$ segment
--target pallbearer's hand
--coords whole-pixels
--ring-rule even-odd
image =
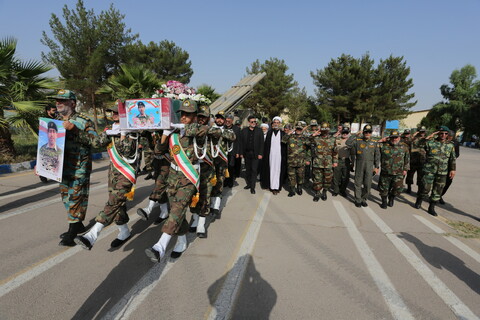
[[[338,166],[338,163],[333,163],[333,168],[334,168]]]
[[[406,176],[407,175],[407,171],[403,171],[403,176]]]
[[[456,173],[457,172],[453,170],[449,172],[449,178],[452,179],[453,179]]]

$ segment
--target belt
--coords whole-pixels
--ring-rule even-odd
[[[180,167],[172,163],[170,164],[172,165],[170,165],[172,169],[178,172],[179,171],[181,171]],[[198,163],[196,164],[194,164],[193,167],[198,171],[200,167]]]

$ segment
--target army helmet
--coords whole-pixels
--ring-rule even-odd
[[[328,122],[322,122],[320,128],[321,131],[330,131],[330,126]]]
[[[210,115],[210,110],[208,106],[206,105],[200,105],[198,108],[198,114],[196,115],[200,116],[209,117]]]
[[[195,101],[188,99],[184,101],[183,102],[178,111],[183,111],[189,113],[193,113],[197,112],[197,106]]]

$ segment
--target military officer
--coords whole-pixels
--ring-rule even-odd
[[[323,201],[327,200],[327,191],[330,187],[333,175],[333,170],[338,164],[338,155],[336,147],[335,138],[329,136],[330,128],[329,123],[323,122],[318,130],[311,135],[309,139],[312,156],[312,171],[314,196],[313,201],[316,202],[321,198]],[[320,191],[322,191],[321,197],[320,195]]]
[[[288,197],[293,197],[295,194],[295,188],[298,195],[302,195],[302,186],[304,182],[305,172],[305,165],[310,165],[310,161],[311,157],[309,148],[307,151],[307,149],[309,142],[307,137],[303,135],[304,128],[299,120],[296,125],[295,130],[289,130],[286,135],[285,134],[281,141],[287,145],[287,163],[288,167],[287,171],[290,187]]]
[[[417,176],[416,182],[417,180],[418,192],[416,193],[421,193],[423,172],[423,168],[425,161],[425,145],[427,141],[426,134],[426,128],[423,126],[418,128],[418,131],[414,135],[411,142],[410,147],[410,169],[407,173],[406,181],[407,187],[406,193],[411,194],[411,186],[413,183],[413,178],[416,172]]]
[[[379,182],[379,188],[381,199],[382,199],[381,208],[387,209],[387,205],[393,208],[395,197],[401,193],[403,188],[403,179],[409,169],[409,160],[410,156],[407,145],[400,141],[399,131],[393,130],[390,135],[388,140],[379,144],[380,150],[381,172]],[[387,196],[388,198],[388,205],[387,202]]]
[[[355,175],[354,179],[355,187],[355,207],[368,207],[367,200],[370,192],[373,174],[378,174],[379,168],[380,154],[378,149],[377,142],[372,139],[372,126],[367,124],[363,129],[363,136],[347,140],[347,145],[351,147],[352,166],[354,169]]]
[[[336,196],[339,194],[345,197],[347,196],[346,192],[350,176],[351,161],[350,160],[350,147],[346,144],[348,140],[350,131],[347,127],[343,127],[340,133],[340,137],[336,138],[336,146],[338,154],[338,165],[334,168],[333,177],[333,191],[332,195]]]
[[[423,185],[421,193],[418,196],[415,204],[415,208],[420,208],[423,200],[430,199],[430,204],[428,209],[428,213],[434,216],[438,216],[435,210],[436,203],[440,200],[442,192],[446,184],[447,176],[451,179],[454,178],[456,171],[456,162],[454,145],[448,142],[447,137],[449,134],[449,129],[445,126],[440,126],[437,132],[437,138],[434,140],[427,141],[425,146],[426,156],[426,161],[423,170]],[[430,191],[432,191],[430,197],[429,196]]]
[[[138,127],[146,127],[150,126],[154,124],[154,118],[149,116],[145,112],[145,106],[144,102],[140,101],[137,104],[138,109],[139,113],[134,117],[132,119],[134,124]]]

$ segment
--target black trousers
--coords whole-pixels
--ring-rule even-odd
[[[245,174],[246,181],[247,187],[248,185],[251,189],[255,189],[255,186],[257,178],[257,173],[259,160],[258,158],[254,158],[254,156],[248,156],[248,154],[245,158],[246,176]]]

